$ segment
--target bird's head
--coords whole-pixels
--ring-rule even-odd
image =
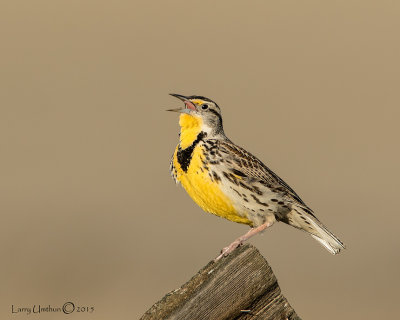
[[[221,111],[218,105],[214,101],[202,96],[185,96],[177,94],[170,94],[184,102],[184,106],[180,108],[167,110],[180,113],[180,125],[182,129],[186,127],[190,128],[197,126],[199,130],[205,132],[209,136],[215,136],[223,133]]]

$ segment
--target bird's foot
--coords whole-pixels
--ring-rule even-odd
[[[243,240],[239,239],[237,239],[228,246],[223,248],[221,251],[220,255],[214,259],[215,262],[224,257],[228,255],[235,250],[235,249],[243,244]]]
[[[257,227],[252,228],[245,234],[238,238],[228,246],[222,249],[220,255],[213,261],[217,261],[219,260],[223,257],[228,255],[247,240],[256,234],[263,231],[264,230],[269,227],[273,224],[275,220],[274,216],[273,216],[269,218],[263,223],[263,224]]]

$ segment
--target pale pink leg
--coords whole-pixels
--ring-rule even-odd
[[[247,233],[238,238],[229,245],[221,250],[221,254],[213,261],[216,261],[220,259],[225,256],[229,255],[232,251],[241,245],[247,240],[258,233],[261,232],[269,227],[273,224],[275,220],[272,216],[271,219],[269,219],[263,224],[255,228],[251,228]]]

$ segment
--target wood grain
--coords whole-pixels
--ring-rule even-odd
[[[301,320],[282,294],[276,278],[267,262],[254,246],[246,244],[227,256],[216,262],[212,261],[204,267],[186,283],[179,288],[165,295],[161,300],[156,303],[142,316],[140,320],[158,320],[162,319],[175,320],[211,320],[236,319]]]

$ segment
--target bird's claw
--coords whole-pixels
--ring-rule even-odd
[[[217,261],[223,257],[225,257],[227,256],[237,248],[244,244],[243,243],[242,241],[237,240],[233,242],[228,246],[222,249],[220,255],[213,261]]]

